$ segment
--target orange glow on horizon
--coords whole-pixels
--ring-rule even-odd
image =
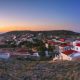
[[[60,25],[48,26],[39,26],[41,25],[36,26],[32,25],[33,26],[22,26],[24,27],[20,26],[13,26],[9,27],[11,26],[4,27],[0,27],[0,32],[4,32],[13,31],[26,30],[37,31],[39,31],[42,30],[40,31],[45,30],[57,30],[66,29],[67,30],[69,28],[65,27],[63,26],[65,25]]]
[[[28,27],[18,27],[14,26],[8,27],[9,26],[5,27],[0,27],[0,32],[5,32],[18,30],[30,30],[30,28]]]

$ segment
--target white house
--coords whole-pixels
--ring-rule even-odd
[[[72,59],[69,55],[73,53],[73,50],[71,50],[71,45],[70,45],[66,43],[67,44],[62,44],[58,46],[56,46],[57,50],[58,50],[59,54],[57,57],[56,55],[54,59],[53,57],[53,61],[56,60],[72,60]]]
[[[35,52],[35,54],[34,52],[32,56],[40,57],[39,53],[37,52]]]
[[[57,47],[59,47],[59,53],[60,53],[58,57],[53,58],[53,60],[58,60],[56,59],[61,60],[74,60],[76,58],[77,59],[78,58],[79,60],[80,56],[80,41],[78,40],[77,40],[72,43],[74,44],[63,44]]]
[[[0,52],[0,59],[6,59],[10,58],[10,53],[8,53]]]
[[[75,41],[73,42],[73,46],[72,50],[74,50],[78,52],[80,52],[80,41]]]

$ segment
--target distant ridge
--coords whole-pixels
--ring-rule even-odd
[[[0,32],[0,34],[3,34],[7,32],[5,32]]]
[[[14,34],[12,35],[25,34],[30,33],[35,34],[42,33],[47,35],[48,34],[59,35],[63,34],[62,35],[64,34],[69,35],[78,35],[79,33],[73,31],[65,30],[54,30],[42,31],[33,31],[25,30],[23,31],[12,31],[1,34],[0,35],[10,35]]]

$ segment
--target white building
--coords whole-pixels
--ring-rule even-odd
[[[79,60],[80,56],[80,41],[74,41],[72,45],[70,44],[67,45],[66,43],[65,45],[63,44],[57,47],[59,47],[59,54],[60,52],[59,56],[54,58],[53,60],[58,60],[56,59],[61,60],[74,60],[75,57],[77,59],[78,58]]]
[[[53,61],[56,60],[72,60],[72,59],[69,55],[73,53],[73,50],[71,50],[71,46],[68,44],[63,44],[58,46],[57,45],[58,52],[59,50],[59,55],[57,57],[56,55],[54,59],[53,57]]]
[[[80,52],[80,41],[75,41],[73,42],[73,46],[72,50],[74,50],[78,52]]]
[[[38,52],[36,52],[32,54],[34,55],[32,56],[40,57],[39,53]]]
[[[10,58],[10,53],[8,53],[0,52],[0,59],[6,59]]]

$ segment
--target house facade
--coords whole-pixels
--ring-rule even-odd
[[[0,59],[9,59],[10,57],[10,53],[8,53],[0,52]]]
[[[73,46],[72,50],[79,52],[80,52],[80,41],[75,41],[73,42]]]
[[[58,57],[52,60],[58,59],[62,60],[60,59],[65,60],[73,60],[74,58],[78,59],[76,58],[80,58],[80,41],[74,41],[73,44],[65,43],[66,44],[61,44],[57,47],[59,47],[59,53],[60,53],[59,57]]]

